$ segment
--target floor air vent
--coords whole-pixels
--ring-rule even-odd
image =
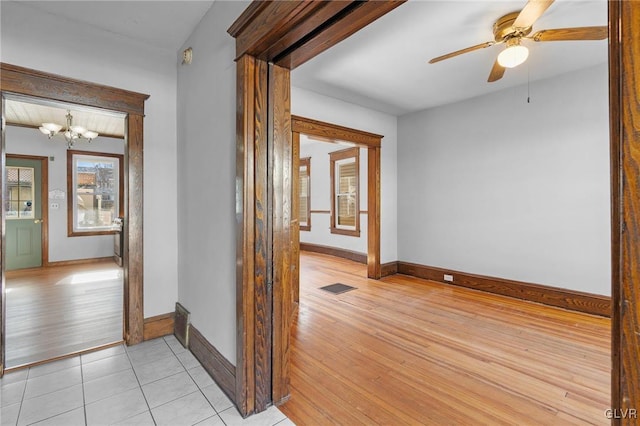
[[[334,294],[339,294],[352,290],[356,289],[356,287],[355,287],[340,283],[336,283],[334,284],[329,285],[322,287],[319,289],[324,290]]]
[[[176,303],[175,312],[174,333],[176,337],[185,348],[188,348],[189,342],[190,313],[180,303]]]

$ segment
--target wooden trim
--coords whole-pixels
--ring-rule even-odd
[[[53,261],[48,263],[45,267],[56,267],[78,265],[85,264],[100,263],[109,261],[114,262],[113,256],[109,256],[107,257],[93,258],[79,259],[59,261]]]
[[[74,171],[73,162],[73,156],[77,155],[94,156],[116,158],[120,161],[118,169],[119,174],[118,203],[118,217],[124,217],[124,155],[89,151],[73,150],[69,149],[67,152],[67,192],[68,196],[67,205],[67,237],[80,237],[104,235],[112,235],[119,231],[114,230],[92,231],[74,231],[73,227],[74,223],[73,218],[73,213],[74,203],[72,198],[74,193],[73,176]]]
[[[377,147],[368,149],[368,212],[369,212],[367,221],[368,231],[368,246],[367,250],[368,266],[368,277],[374,279],[380,279],[381,275],[380,255],[381,239],[381,219],[380,215],[381,209],[381,147]]]
[[[351,260],[363,264],[367,264],[367,255],[364,253],[357,252],[346,249],[321,245],[317,244],[307,243],[300,242],[300,250],[305,251],[319,253],[338,257]]]
[[[144,103],[149,95],[137,93],[42,72],[0,62],[0,86],[3,100],[6,95],[28,96],[110,110],[127,114],[126,123],[124,198],[125,223],[124,260],[123,264],[124,284],[124,337],[127,344],[131,345],[141,342],[143,338],[143,237],[142,229],[143,213],[143,188],[142,184],[143,168],[143,125]],[[4,173],[5,147],[3,143],[1,159]],[[5,308],[3,299],[2,316]],[[2,222],[4,227],[4,212]],[[4,321],[2,327],[4,332]]]
[[[291,194],[292,206],[291,237],[291,284],[292,302],[295,306],[299,303],[300,257],[300,228],[299,223],[295,218],[299,216],[299,179],[295,179],[295,174],[292,180],[292,196]],[[299,170],[300,148],[300,134],[296,132],[292,132],[292,170]],[[292,317],[296,309],[292,308]],[[311,210],[309,210],[309,221],[311,216]]]
[[[129,114],[126,120],[125,127],[127,131],[125,158],[125,181],[124,199],[125,217],[123,230],[124,234],[123,263],[125,282],[125,312],[129,314],[125,316],[125,340],[129,346],[143,341],[143,284],[144,280],[143,267],[144,252],[143,243],[143,148],[143,115]]]
[[[425,279],[474,289],[539,303],[606,317],[611,316],[611,298],[604,296],[553,287],[473,274],[452,270],[398,261],[398,273]],[[444,281],[444,274],[453,275],[453,282]]]
[[[189,349],[202,365],[207,372],[230,399],[238,407],[238,403],[235,392],[236,374],[236,369],[197,329],[192,323],[190,329]]]
[[[306,220],[307,225],[299,225],[299,230],[304,231],[311,231],[311,157],[306,157],[304,158],[300,158],[296,160],[297,166],[292,170],[298,170],[302,166],[306,166],[307,170],[308,183],[307,190],[307,222]],[[292,206],[294,210],[291,218],[299,218],[299,197],[293,206]],[[295,191],[294,193],[299,194],[300,188],[300,183],[299,179],[293,179]],[[297,156],[299,156],[299,147]],[[299,138],[299,133],[297,133],[297,134]]]
[[[18,154],[6,154],[6,158],[24,159],[40,161],[41,173],[41,216],[44,223],[41,232],[41,252],[42,266],[47,266],[49,263],[48,259],[49,255],[49,240],[48,236],[49,224],[48,179],[48,157],[44,156],[38,156]],[[5,170],[4,166],[1,170]]]
[[[270,209],[268,191],[269,162],[268,149],[268,64],[245,54],[237,62],[237,77],[236,124],[237,128],[236,153],[237,205],[241,207],[237,212],[237,271],[236,275],[237,323],[236,395],[240,414],[244,416],[266,409],[271,392],[271,303],[272,265]]]
[[[132,114],[144,115],[144,103],[149,95],[134,92],[74,79],[8,64],[0,63],[1,91],[8,93],[13,93],[81,105],[105,109]]]
[[[610,105],[612,136],[611,146],[612,158],[612,199],[612,250],[613,262],[612,266],[613,294],[615,306],[612,325],[612,408],[617,409],[619,415],[634,409],[637,415],[614,419],[613,424],[636,425],[640,401],[640,323],[640,212],[640,100],[640,2],[620,1],[610,3],[610,51],[610,80],[611,84]]]
[[[172,312],[147,318],[144,319],[143,324],[144,329],[143,334],[144,341],[174,334],[174,320],[175,314]]]
[[[398,273],[398,263],[399,262],[395,261],[394,262],[390,262],[383,264],[381,264],[381,277],[384,277],[394,275]]]
[[[310,210],[310,213],[313,214],[331,214],[331,211],[329,210]]]
[[[313,136],[327,140],[332,141],[340,140],[354,143],[363,147],[380,147],[383,136],[367,132],[307,118],[298,116],[292,116],[292,130],[303,134]]]
[[[343,229],[337,227],[338,213],[336,202],[336,198],[335,187],[336,189],[335,174],[336,162],[342,160],[354,158],[355,166],[356,188],[355,205],[355,211],[358,212],[360,205],[360,164],[359,160],[360,152],[359,148],[355,147],[332,152],[329,153],[330,159],[330,177],[331,199],[331,210],[332,212],[330,224],[330,233],[348,236],[360,237],[360,215],[355,213],[355,229]]]
[[[272,402],[278,404],[285,402],[290,395],[289,370],[289,357],[291,318],[293,307],[291,280],[291,262],[292,242],[291,237],[292,207],[292,157],[292,137],[290,115],[290,70],[276,65],[269,65],[269,105],[274,106],[269,111],[269,156],[271,213],[272,245],[273,249],[271,257],[273,269],[271,274],[273,278],[272,313],[272,354],[270,375],[264,383],[268,386],[266,390],[268,394],[264,396],[265,405],[255,407],[261,411]]]

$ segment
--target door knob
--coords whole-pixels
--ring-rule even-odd
[[[40,219],[36,219],[35,218],[34,223],[39,224],[41,223],[44,224],[44,220]]]

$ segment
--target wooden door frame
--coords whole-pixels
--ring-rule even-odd
[[[40,156],[16,154],[6,154],[5,152],[6,158],[23,159],[40,161],[41,171],[41,198],[42,210],[41,215],[44,223],[42,227],[41,236],[42,266],[46,266],[50,263],[48,261],[49,243],[48,237],[49,213],[49,203],[45,200],[48,200],[48,157],[44,156]]]
[[[242,175],[247,179],[238,181],[238,204],[251,207],[238,213],[237,333],[238,342],[236,402],[243,416],[264,409],[263,404],[255,404],[256,388],[265,389],[272,387],[271,400],[276,403],[288,397],[288,324],[279,311],[287,308],[288,302],[269,290],[291,284],[275,282],[268,274],[270,265],[277,271],[290,265],[275,264],[269,256],[260,259],[268,264],[260,270],[253,268],[256,226],[266,225],[274,237],[282,237],[283,232],[252,216],[254,207],[268,201],[255,191],[253,170],[264,166],[256,162],[255,149],[290,138],[290,87],[282,85],[275,88],[269,86],[269,61],[283,70],[277,71],[289,77],[288,72],[349,36],[403,2],[378,1],[272,2],[253,1],[230,28],[229,33],[236,38],[237,76],[237,163]],[[611,0],[609,4],[609,48],[612,244],[612,408],[618,410],[640,409],[640,258],[640,168],[640,90],[640,2]],[[265,367],[272,356],[273,376],[257,365],[257,358]],[[613,424],[633,424],[634,419],[613,417]],[[266,120],[280,124],[267,136]],[[274,180],[267,174],[267,180],[259,184],[269,187]],[[266,210],[267,218],[274,211]],[[275,211],[284,206],[272,206]],[[273,337],[270,328],[273,319]]]
[[[291,116],[294,151],[299,151],[299,136],[303,134],[325,139],[329,142],[339,140],[353,143],[360,148],[366,148],[368,153],[367,168],[367,277],[373,279],[381,279],[380,242],[380,216],[381,196],[380,192],[381,178],[381,144],[384,136],[299,116]],[[298,300],[299,289],[294,278],[293,285],[294,302]],[[295,244],[299,244],[299,238],[292,240],[294,253],[300,251],[296,249]],[[293,170],[297,170],[298,166],[296,162],[299,158],[299,154],[293,158],[294,163]],[[293,178],[295,187],[299,175],[294,173]]]
[[[129,346],[143,341],[143,171],[143,134],[144,104],[149,95],[129,91],[52,74],[0,62],[0,94],[2,101],[2,115],[4,116],[4,103],[5,95],[25,96],[113,111],[125,114],[125,184],[124,188],[125,212],[123,260],[124,298],[124,315],[123,328],[124,340]],[[0,317],[0,376],[4,373],[5,333],[5,292],[4,259],[0,258],[0,268],[2,275],[0,298],[0,304],[2,311]],[[2,252],[4,257],[5,237],[4,202],[0,211],[2,231]],[[3,173],[5,166],[4,122],[2,126],[1,164]],[[2,185],[5,177],[1,175]]]

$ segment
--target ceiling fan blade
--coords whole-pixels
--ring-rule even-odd
[[[491,70],[489,77],[487,81],[490,82],[494,82],[502,78],[504,74],[505,70],[505,68],[500,65],[496,59]]]
[[[544,30],[536,32],[533,36],[529,37],[537,42],[552,41],[583,40],[602,40],[608,37],[608,26],[595,26],[593,27],[580,27]]]
[[[447,59],[466,53],[470,52],[491,46],[496,42],[490,41],[463,49],[449,53],[450,54],[443,55],[432,59],[428,62],[431,64]]]
[[[555,0],[529,0],[516,19],[513,24],[513,27],[520,28],[528,28],[532,26],[552,4]]]

